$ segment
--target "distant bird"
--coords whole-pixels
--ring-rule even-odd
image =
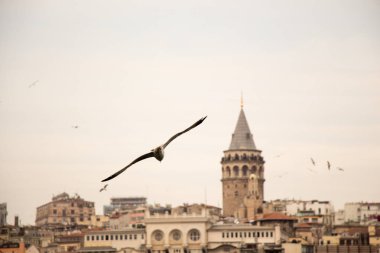
[[[331,169],[331,165],[329,161],[327,161],[327,166],[329,170]]]
[[[315,166],[316,163],[315,162],[313,158],[310,158],[313,165]]]
[[[288,174],[289,173],[284,173],[275,177],[280,178],[281,178]]]
[[[142,160],[153,157],[157,159],[158,161],[162,161],[164,157],[164,150],[169,143],[182,134],[201,124],[206,118],[207,116],[202,118],[196,122],[188,128],[183,131],[176,134],[169,139],[166,143],[162,145],[157,147],[150,152],[143,155],[139,157],[133,161],[125,167],[102,181],[103,182],[110,180],[117,176],[123,172],[129,167],[134,164]]]
[[[338,170],[343,171],[344,171],[344,169],[339,167],[337,167]]]
[[[100,189],[100,192],[105,191],[108,185],[107,183],[105,186],[104,184],[104,187]]]
[[[76,129],[80,127],[77,125],[71,127],[74,128]]]
[[[36,85],[39,81],[40,80],[37,80],[35,81],[31,84],[27,87],[30,88]]]

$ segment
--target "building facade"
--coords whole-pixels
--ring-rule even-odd
[[[62,226],[71,225],[80,225],[91,226],[91,216],[95,215],[95,211],[94,202],[86,201],[78,195],[71,197],[66,193],[62,193],[52,198],[52,201],[37,208],[36,223],[37,226],[47,226],[64,225]]]
[[[145,207],[147,203],[146,198],[144,197],[113,197],[115,198],[111,198],[111,202],[110,205],[104,205],[103,208],[104,215],[110,215],[114,212],[117,211],[121,212],[133,210],[139,207]]]
[[[239,116],[230,144],[229,149],[225,151],[221,161],[222,169],[223,208],[223,212],[224,216],[232,216],[241,220],[247,220],[254,219],[257,214],[260,214],[264,211],[262,206],[264,197],[264,160],[261,155],[261,151],[257,149],[248,125],[242,105]]]
[[[1,203],[0,206],[0,227],[5,226],[7,223],[7,204],[5,203]]]

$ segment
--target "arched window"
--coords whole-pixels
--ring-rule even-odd
[[[227,167],[226,170],[226,175],[227,177],[231,177],[231,171],[230,167]]]
[[[153,239],[158,242],[163,241],[164,234],[163,233],[161,230],[155,230],[152,234],[152,239]],[[132,239],[131,237],[130,239]]]
[[[252,166],[251,169],[251,174],[256,174],[257,170],[256,166]]]
[[[174,229],[176,230],[171,231],[170,236],[173,240],[178,241],[181,239],[182,235],[182,234],[178,229]]]
[[[233,169],[234,177],[238,177],[239,175],[239,167],[238,166],[234,166]]]
[[[239,160],[239,155],[237,154],[236,153],[234,159],[237,160]]]
[[[245,164],[242,169],[242,176],[245,176],[243,177],[247,176],[248,172],[248,168]]]
[[[242,157],[242,160],[245,161],[247,160],[247,155],[244,153]]]
[[[197,229],[193,229],[189,231],[189,239],[192,241],[198,241],[200,238],[200,233]]]

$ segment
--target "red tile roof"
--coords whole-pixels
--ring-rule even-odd
[[[283,214],[281,213],[267,213],[269,214],[264,214],[263,217],[264,218],[258,219],[262,221],[273,220],[297,220],[297,219]]]

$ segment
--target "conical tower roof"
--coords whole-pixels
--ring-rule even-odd
[[[241,106],[241,109],[236,127],[234,133],[232,134],[232,138],[229,150],[256,150],[256,147],[253,138],[253,136],[250,131],[245,115],[243,108]]]

